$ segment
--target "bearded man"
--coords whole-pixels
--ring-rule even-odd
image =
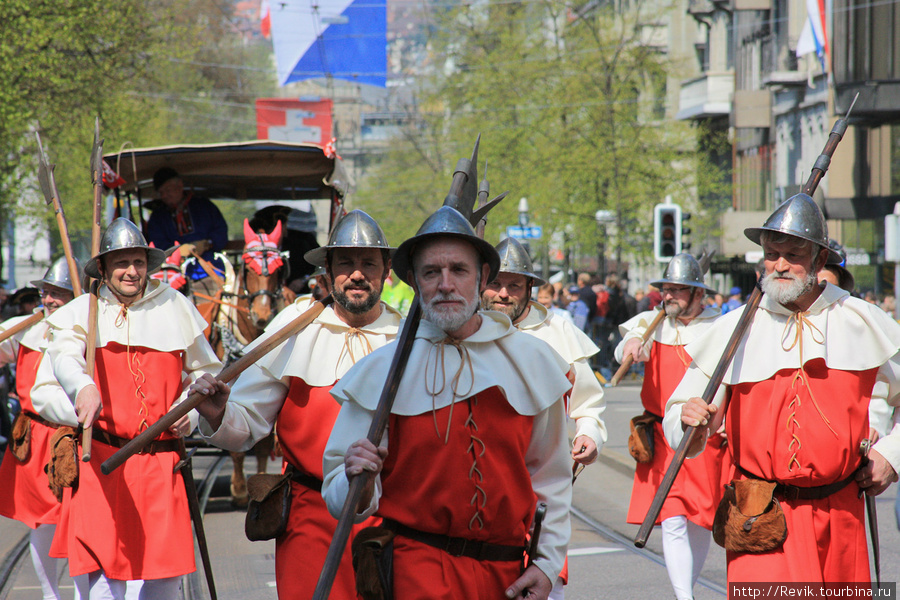
[[[619,326],[623,338],[614,352],[619,363],[629,354],[635,361],[646,363],[641,394],[644,413],[634,421],[649,429],[647,435],[652,438],[651,456],[637,463],[627,519],[627,523],[638,524],[642,523],[674,453],[664,437],[661,423],[666,400],[683,376],[691,360],[684,346],[703,334],[719,316],[719,309],[704,306],[704,297],[710,289],[703,283],[703,271],[695,258],[687,253],[674,256],[667,266],[663,278],[650,284],[661,291],[666,316],[644,345],[642,338],[658,311],[654,310],[643,312]],[[667,570],[677,600],[693,599],[693,587],[700,575],[709,547],[713,516],[721,487],[722,460],[726,454],[721,436],[714,436],[710,451],[700,460],[689,461],[680,472],[663,506],[658,523],[662,524],[663,547]]]
[[[895,432],[879,440],[864,460],[860,451],[869,429],[868,410],[870,399],[882,398],[892,405],[898,404],[900,326],[885,313],[830,284],[820,285],[816,276],[829,257],[827,229],[823,215],[811,197],[800,193],[779,206],[762,227],[745,229],[745,236],[763,246],[765,266],[760,305],[722,381],[726,393],[708,407],[698,395],[706,386],[744,309],[723,316],[703,337],[687,347],[694,361],[669,400],[664,427],[671,444],[678,443],[686,426],[699,426],[701,434],[689,452],[696,454],[724,415],[729,448],[736,468],[735,494],[739,496],[749,487],[746,480],[757,480],[752,489],[773,489],[784,515],[785,533],[756,540],[755,553],[742,551],[731,534],[725,536],[729,582],[870,582],[862,490],[868,495],[879,495],[895,479],[900,462],[900,440]],[[750,500],[760,499],[748,492]]]
[[[482,309],[499,311],[507,315],[517,329],[544,341],[557,351],[570,366],[569,376],[573,383],[573,388],[567,396],[567,411],[570,418],[576,421],[576,429],[571,451],[572,459],[582,466],[595,461],[607,438],[606,426],[601,417],[605,407],[602,388],[587,360],[600,350],[584,332],[575,326],[571,319],[564,319],[549,311],[543,304],[531,300],[533,287],[542,285],[545,281],[536,275],[530,258],[524,246],[514,238],[507,238],[494,247],[500,257],[499,273],[496,278],[486,286],[481,297]],[[567,563],[555,584],[550,598],[563,598],[563,585],[568,581]]]
[[[553,315],[541,304],[531,300],[533,287],[542,285],[545,281],[535,274],[531,260],[522,244],[513,238],[506,238],[495,247],[501,261],[498,276],[484,288],[481,299],[482,309],[505,313],[518,329],[546,342],[569,363],[574,384],[567,401],[569,417],[577,422],[571,455],[575,462],[586,465],[595,461],[607,438],[606,428],[601,416],[605,408],[603,390],[588,363],[588,359],[599,351],[598,347],[570,321]]]
[[[446,205],[426,220],[415,236],[401,244],[394,257],[395,274],[414,288],[424,311],[388,422],[387,432],[378,447],[365,439],[396,348],[391,344],[359,362],[331,392],[343,404],[325,450],[323,495],[333,516],[339,515],[349,489],[349,479],[366,471],[373,475],[357,508],[357,520],[378,512],[393,537],[393,595],[404,600],[445,599],[546,598],[563,564],[570,528],[571,476],[563,397],[569,389],[568,365],[543,342],[516,330],[503,313],[478,311],[480,292],[496,275],[500,260],[494,248],[476,236],[466,218]],[[536,501],[548,506],[536,555],[523,574],[522,556]]]
[[[358,209],[345,215],[333,229],[327,245],[305,253],[305,261],[326,269],[334,300],[311,324],[258,361],[238,378],[229,394],[228,386],[210,377],[198,382],[195,389],[212,396],[197,408],[201,415],[200,430],[209,443],[233,451],[246,451],[276,427],[285,458],[285,470],[292,476],[292,498],[287,529],[276,540],[276,582],[278,597],[285,599],[311,598],[336,526],[321,497],[323,451],[340,407],[328,393],[356,362],[395,338],[402,315],[380,300],[383,284],[391,268],[390,247],[376,221]],[[356,593],[349,543],[336,576],[331,598],[356,599]],[[308,299],[300,300],[282,310],[252,346],[260,343],[298,317],[309,305]]]
[[[81,465],[77,486],[64,498],[60,522],[50,554],[68,558],[70,572],[83,599],[124,598],[127,580],[143,580],[142,599],[169,599],[178,595],[182,576],[195,570],[193,538],[187,496],[180,474],[173,473],[182,445],[176,438],[189,433],[192,424],[187,416],[110,475],[101,475],[100,464],[186,397],[185,386],[201,374],[218,371],[221,366],[203,334],[205,322],[188,299],[165,284],[148,278],[148,273],[162,265],[164,251],[149,247],[137,226],[121,217],[108,226],[100,241],[100,252],[85,265],[85,272],[103,283],[99,289],[96,331],[96,363],[93,378],[85,370],[88,331],[89,295],[85,293],[49,316],[50,341],[32,393],[35,397],[59,385],[74,403],[79,424],[94,426],[92,460]]]
[[[22,410],[16,420],[15,435],[0,464],[0,515],[22,522],[31,529],[29,540],[32,563],[39,580],[45,600],[60,599],[57,571],[57,559],[49,555],[50,546],[60,515],[60,503],[48,486],[44,467],[50,460],[51,449],[50,440],[61,424],[76,425],[75,412],[67,397],[56,387],[57,393],[33,400],[31,394],[49,327],[45,319],[0,343],[0,364],[16,364],[16,390]],[[61,257],[52,264],[41,280],[30,282],[40,289],[43,307],[39,310],[47,317],[74,298],[73,286],[66,257]],[[28,317],[15,317],[0,324],[0,331],[7,331]],[[45,419],[40,413],[52,412],[53,416]],[[76,263],[78,271],[75,276],[81,278],[81,267]]]

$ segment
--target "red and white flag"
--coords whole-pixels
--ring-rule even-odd
[[[102,162],[102,180],[104,185],[109,189],[114,189],[127,182],[126,180],[116,173],[104,159]]]
[[[260,9],[260,26],[262,35],[268,40],[271,36],[271,14],[268,0],[261,0]]]

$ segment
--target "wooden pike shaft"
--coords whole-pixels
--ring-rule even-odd
[[[0,343],[6,340],[20,332],[33,326],[40,322],[45,316],[45,315],[42,309],[41,311],[37,312],[10,328],[0,334]]]
[[[102,141],[99,137],[99,116],[95,121],[95,133],[92,151],[91,169],[94,197],[92,220],[91,256],[97,256],[99,252],[101,232],[102,196],[102,169],[100,165],[102,158]],[[95,362],[97,327],[99,280],[91,281],[86,354],[86,374],[93,379]],[[82,461],[87,462],[91,459],[92,436],[92,423],[84,427],[82,435]]]
[[[80,296],[83,292],[77,266],[75,260],[68,232],[66,219],[59,200],[55,195],[53,199],[53,204],[65,256],[68,267],[74,295],[76,297]]]
[[[85,355],[86,363],[85,371],[88,376],[93,378],[95,367],[97,335],[98,305],[99,280],[92,280],[90,286],[90,293],[88,317],[88,330]],[[92,454],[92,424],[84,427],[82,435],[82,462],[89,462]]]
[[[641,338],[642,342],[642,346],[648,341],[665,317],[665,305],[663,301],[657,314],[654,318]],[[610,384],[615,387],[627,373],[634,361],[633,356],[629,354],[623,358],[623,361],[619,368],[610,380]]]
[[[686,457],[688,450],[695,439],[699,429],[695,427],[689,427],[675,452],[674,456],[656,493],[646,516],[634,541],[635,545],[640,548],[644,547],[651,531],[661,511],[663,504]],[[745,333],[752,321],[763,295],[757,286],[746,303],[740,320],[732,333],[725,350],[702,396],[703,400],[708,404],[712,402],[739,345]]]
[[[217,376],[218,380],[227,383],[235,379],[241,373],[290,337],[298,333],[319,316],[326,307],[334,301],[329,296],[321,301],[316,302],[302,314],[236,361],[222,370]],[[120,466],[131,456],[139,452],[176,422],[201,403],[207,396],[196,393],[190,395],[185,401],[174,407],[156,422],[126,444],[101,465],[101,471],[107,475]]]

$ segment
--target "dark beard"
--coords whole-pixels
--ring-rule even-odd
[[[332,293],[334,300],[347,311],[353,314],[365,314],[374,308],[380,300],[380,294],[375,292],[370,286],[369,293],[365,300],[359,301],[352,301],[343,289],[334,289]]]

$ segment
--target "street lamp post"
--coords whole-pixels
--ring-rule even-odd
[[[598,249],[598,272],[601,282],[604,282],[606,278],[606,259],[605,255],[606,249],[606,240],[608,236],[607,225],[615,221],[615,212],[608,210],[597,210],[595,214],[595,219],[598,225],[599,231],[599,240],[597,245]]]

